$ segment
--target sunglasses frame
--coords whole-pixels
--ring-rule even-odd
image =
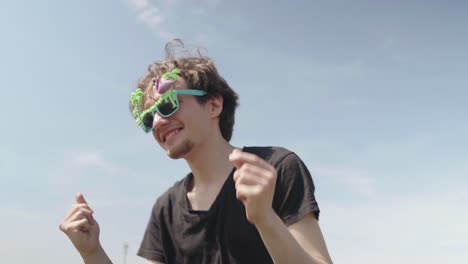
[[[167,91],[150,107],[141,114],[139,118],[140,122],[140,126],[141,126],[145,133],[147,133],[153,130],[153,126],[149,127],[145,125],[143,121],[147,114],[151,114],[153,118],[156,112],[162,117],[166,118],[176,113],[179,109],[179,105],[178,95],[184,95],[203,96],[207,94],[204,90],[190,89],[176,89],[172,88]],[[160,112],[159,107],[163,102],[170,102],[174,107],[175,105],[175,110],[170,113],[165,115]]]

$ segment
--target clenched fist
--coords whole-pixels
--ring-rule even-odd
[[[234,149],[229,158],[236,168],[236,171],[233,178],[235,182],[236,193],[237,199],[243,202],[246,209],[246,215],[249,222],[256,225],[262,224],[276,214],[272,207],[272,203],[275,189],[277,172],[274,167],[256,155],[242,151],[238,149]]]

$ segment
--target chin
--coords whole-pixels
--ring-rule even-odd
[[[182,142],[179,144],[167,149],[166,151],[168,156],[173,159],[177,159],[182,158],[188,154],[193,148],[193,144],[192,142],[187,140],[187,141]]]

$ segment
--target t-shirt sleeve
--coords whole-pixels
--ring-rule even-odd
[[[166,262],[163,249],[161,238],[161,229],[159,221],[159,217],[158,215],[161,210],[158,207],[158,203],[156,203],[153,208],[143,239],[140,247],[137,253],[137,255],[147,259],[156,261],[164,263]]]
[[[306,215],[313,212],[318,221],[320,210],[314,194],[315,188],[312,178],[309,171],[301,159],[294,153],[289,152],[284,158],[280,160],[276,167],[277,173],[277,179],[275,193],[273,203],[273,207],[282,220],[286,225],[290,225],[300,220]]]

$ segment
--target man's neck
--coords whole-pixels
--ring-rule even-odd
[[[192,171],[193,177],[193,187],[198,187],[222,184],[228,176],[234,165],[229,160],[229,155],[232,151],[235,148],[222,138],[217,140],[210,140],[205,143],[194,148],[189,155],[185,158]]]

